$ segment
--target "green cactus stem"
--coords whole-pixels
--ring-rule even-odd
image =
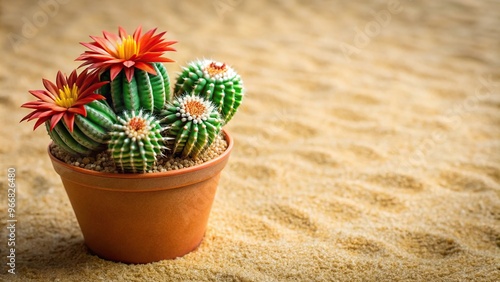
[[[123,69],[114,80],[109,84],[104,86],[100,89],[100,93],[112,102],[113,107],[116,113],[126,110],[136,110],[143,109],[150,112],[162,109],[166,101],[170,101],[170,86],[169,77],[166,69],[162,63],[151,63],[157,74],[153,75],[141,69],[135,69],[134,75],[129,83]],[[109,70],[102,73],[100,79],[101,81],[110,80],[110,75]]]
[[[90,153],[100,151],[106,148],[107,141],[109,140],[109,136],[108,132],[112,129],[113,125],[116,121],[116,116],[107,103],[101,100],[96,100],[89,103],[84,106],[87,113],[86,117],[80,115],[76,115],[73,130],[72,132],[64,120],[62,120],[50,131],[50,121],[45,122],[46,127],[49,135],[55,144],[72,155],[89,155]]]
[[[163,150],[167,149],[164,144],[168,138],[162,136],[162,132],[167,129],[162,127],[157,119],[149,113],[140,111],[124,111],[121,116],[118,116],[118,122],[113,126],[113,130],[110,132],[111,138],[108,144],[108,150],[118,168],[124,172],[130,172],[135,173],[142,172],[146,172],[152,168],[156,162],[157,157],[161,155]]]
[[[239,75],[229,66],[224,63],[208,60],[192,61],[182,72],[177,79],[174,89],[174,96],[179,96],[188,93],[197,95],[205,98],[211,101],[219,111],[226,125],[236,112],[241,103],[243,96],[243,83]]]
[[[169,138],[168,145],[174,154],[179,154],[183,157],[191,157],[195,158],[209,147],[213,142],[221,130],[222,122],[220,115],[212,103],[199,96],[188,94],[174,98],[173,102],[167,105],[161,113],[162,118],[160,121],[164,126],[168,126],[167,135]]]

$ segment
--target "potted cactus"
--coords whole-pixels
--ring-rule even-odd
[[[156,29],[152,29],[143,34],[140,26],[131,36],[120,26],[118,34],[103,31],[103,37],[91,36],[94,42],[80,43],[89,49],[76,58],[86,67],[79,75],[75,69],[68,77],[59,71],[55,83],[42,79],[45,90],[30,91],[38,100],[25,103],[21,107],[33,109],[23,120],[36,120],[34,130],[43,123],[52,141],[47,150],[55,171],[59,174],[73,208],[87,245],[92,252],[105,259],[129,263],[144,263],[179,257],[195,249],[203,238],[221,170],[227,162],[233,146],[232,137],[221,128],[233,117],[241,102],[243,91],[241,78],[232,68],[224,63],[210,60],[196,60],[184,67],[172,88],[164,63],[173,61],[162,56],[166,51],[176,51],[172,46],[176,42],[163,40],[164,32],[156,34]]]

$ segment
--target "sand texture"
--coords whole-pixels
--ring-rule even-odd
[[[0,1],[1,62],[0,67],[1,168],[0,221],[1,280],[80,281],[500,281],[500,1],[439,1],[280,1],[220,0],[198,1],[95,1],[61,0],[49,10],[42,1]],[[34,98],[26,91],[43,88],[42,77],[53,81],[58,70],[68,73],[80,63],[73,60],[86,49],[77,42],[90,42],[89,35],[100,35],[102,30],[116,32],[118,24],[131,31],[141,24],[146,29],[168,30],[166,38],[178,40],[178,52],[167,54],[177,62],[166,65],[172,77],[190,60],[205,57],[227,62],[241,74],[247,89],[242,108],[226,128],[237,142],[228,164],[223,172],[204,241],[197,251],[175,260],[142,265],[129,265],[105,261],[89,253],[58,175],[53,170],[46,152],[49,139],[43,127],[33,133],[33,123],[18,123],[29,111],[19,105]],[[16,276],[6,273],[7,243],[7,170],[15,166],[17,183]]]

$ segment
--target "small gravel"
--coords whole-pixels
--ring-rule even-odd
[[[158,159],[156,164],[146,173],[164,172],[198,165],[213,159],[222,154],[227,148],[227,142],[220,136],[218,136],[211,146],[202,154],[196,158],[186,158],[174,157],[170,155],[164,155]],[[52,144],[50,148],[52,154],[60,160],[68,164],[82,168],[101,172],[112,173],[121,173],[116,167],[113,160],[108,152],[105,151],[87,156],[76,157],[67,153],[54,144]]]

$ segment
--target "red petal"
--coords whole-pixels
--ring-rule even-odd
[[[106,32],[108,31],[103,31],[103,33],[104,37],[108,40],[118,41],[120,38],[116,35],[112,33]]]
[[[148,41],[142,40],[141,41],[141,51],[145,52],[152,48],[153,48],[159,44],[162,44],[162,41],[161,36],[164,34],[160,34],[153,37],[149,40]]]
[[[128,61],[123,62],[123,65],[128,68],[130,68],[135,65],[135,62],[130,60],[126,60]]]
[[[52,113],[51,111],[39,111],[37,110],[33,112],[27,120],[30,121],[34,119],[41,118],[50,118]]]
[[[67,81],[65,76],[63,75],[61,71],[58,71],[56,79],[57,87],[59,89],[63,89],[63,86],[66,85],[67,85]]]
[[[88,79],[92,76],[87,75],[87,71],[86,69],[79,74],[75,82],[80,91],[88,86],[86,85],[92,82]]]
[[[95,91],[104,85],[110,82],[106,81],[103,81],[105,82],[95,83],[90,86],[91,87],[86,88],[82,91],[79,94],[78,100],[85,98],[90,95],[98,95],[94,97],[96,98],[94,99],[104,99],[104,96],[98,94],[94,94]]]
[[[68,86],[72,87],[74,83],[75,84],[76,83],[78,76],[76,72],[76,70],[73,70],[70,75],[67,79]]]
[[[115,50],[116,52],[116,48],[115,45],[103,38],[90,36],[92,37],[91,38],[95,40],[95,42],[110,54],[114,57],[116,57]]]
[[[120,25],[119,28],[119,34],[120,38],[126,38],[128,34],[127,33]]]
[[[139,41],[136,41],[141,45],[141,49],[142,51],[142,47],[147,45],[150,41],[151,38],[156,30],[156,28],[154,29],[152,29],[147,32],[141,37]]]
[[[110,69],[110,77],[111,81],[113,81],[123,68],[123,65],[112,65]]]
[[[95,54],[89,55],[84,58],[83,58],[79,60],[84,60],[101,61],[107,61],[114,60],[123,61],[123,59],[118,59],[107,53],[105,54]]]
[[[103,95],[99,94],[89,93],[91,94],[88,94],[84,97],[83,98],[78,100],[74,105],[83,104],[87,104],[95,100],[102,100],[106,99]]]
[[[124,69],[125,71],[125,72],[127,79],[128,82],[132,82],[131,81],[134,75],[134,68],[128,68]]]
[[[80,75],[78,80],[77,83],[77,84],[79,88],[79,96],[83,95],[81,93],[85,91],[91,86],[97,83],[98,81],[98,73],[96,72],[95,71],[89,74],[86,73],[86,71]]]
[[[34,111],[30,113],[29,114],[22,118],[20,122],[21,122],[28,119],[36,113],[38,111]]]
[[[110,64],[107,62],[94,62],[96,63],[92,63],[89,67],[88,65],[88,69],[101,69],[99,70],[104,71],[111,67],[114,64]]]
[[[73,107],[68,109],[68,113],[69,112],[82,115],[83,116],[87,116],[87,114],[86,110],[84,106],[80,106],[82,107]]]
[[[158,58],[154,60],[157,62],[175,62],[174,60],[167,58]]]
[[[49,109],[49,107],[43,107],[43,104],[47,104],[46,103],[38,101],[33,101],[31,102],[27,102],[20,106],[23,108],[27,108],[39,110]]]
[[[60,113],[65,113],[63,112],[58,112],[50,110],[38,111],[37,109],[27,120],[29,121],[38,118],[38,119],[42,118],[47,119],[52,118],[52,116],[53,116]]]
[[[139,69],[143,70],[154,75],[156,75],[157,74],[155,69],[149,64],[141,62],[136,62],[135,67]]]
[[[139,40],[141,37],[142,30],[142,26],[138,26],[133,35],[134,40],[137,42],[139,42]]]
[[[50,109],[54,111],[62,112],[67,110],[67,108],[56,105],[53,105]]]
[[[92,62],[90,61],[86,61],[84,62],[80,65],[77,67],[80,68],[87,65],[92,64]],[[81,60],[83,59],[79,59],[81,58],[79,57],[75,60]]]
[[[113,64],[122,63],[124,62],[124,59],[111,58],[109,59],[105,59],[107,60],[101,63],[109,64]]]
[[[65,112],[60,112],[60,113],[53,115],[51,118],[50,130],[52,130],[57,124],[63,116],[64,116]]]
[[[33,130],[34,130],[39,126],[47,121],[50,117],[45,117],[38,119],[34,126]]]
[[[55,95],[58,95],[58,90],[55,84],[54,84],[50,81],[46,79],[42,79],[42,81],[45,87],[50,93],[51,98],[55,99]]]
[[[63,115],[63,119],[66,124],[67,125],[70,132],[73,132],[74,126],[74,120],[75,116],[74,113],[68,112]]]
[[[46,118],[44,117],[50,118],[54,115],[62,112],[57,112],[50,110],[46,110],[48,111],[38,111],[36,115],[35,115],[30,119],[37,118]]]
[[[105,49],[94,45],[89,43],[79,43],[86,47],[90,49],[96,53],[102,54],[105,55],[109,54]]]
[[[52,95],[48,92],[44,90],[30,90],[29,93],[45,102],[49,103],[53,103],[54,101],[53,95]]]
[[[30,102],[25,103],[20,107],[26,108],[30,108],[38,110],[46,110],[63,111],[67,109],[63,107],[61,107],[53,103],[49,103],[41,101],[32,101]]]

